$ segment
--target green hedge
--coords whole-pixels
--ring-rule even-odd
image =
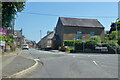
[[[120,45],[120,37],[118,40],[118,44]]]
[[[103,48],[104,47],[107,47],[108,49],[108,53],[115,53],[116,51],[116,43],[113,41],[109,41],[105,43],[102,43]],[[117,52],[120,53],[120,47],[117,43]]]
[[[69,41],[70,40],[66,40],[65,42],[64,40],[64,46],[73,46],[74,42],[73,40]]]
[[[84,47],[88,49],[95,50],[95,46],[101,46],[96,42],[98,41],[92,40],[86,40],[85,44],[84,42]],[[76,40],[75,43],[75,50],[83,50],[83,44],[82,40]],[[64,46],[73,46],[74,45],[74,41],[70,40],[72,41],[64,41]]]
[[[103,47],[107,47],[108,49],[108,53],[115,53],[116,49],[116,45],[115,41],[109,41],[105,42],[107,41],[102,41],[102,43],[99,42],[95,40],[86,40],[86,42],[84,44],[85,50],[88,51],[88,50],[91,51],[98,51],[96,50],[95,49],[96,46]],[[83,44],[82,40],[76,40],[75,43],[75,50],[78,51],[82,51],[83,49]],[[75,41],[64,41],[64,45],[67,46],[73,46],[74,42]],[[117,44],[118,48],[117,46],[118,52],[119,54],[120,52],[120,46],[118,45]]]
[[[75,50],[83,50],[83,44],[82,40],[79,40],[75,41]]]

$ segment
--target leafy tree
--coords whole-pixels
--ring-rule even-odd
[[[101,40],[99,36],[94,36],[89,39],[92,40],[93,40],[97,42],[97,43],[101,43]]]
[[[21,12],[24,8],[25,4],[25,2],[2,2],[2,28],[12,27],[10,26],[12,26],[12,22],[14,22],[15,16],[17,13],[17,12]]]
[[[110,40],[116,40],[116,31],[112,31],[112,34],[111,32],[109,36]],[[117,31],[117,39],[120,38],[120,31]]]
[[[1,33],[0,35],[0,41],[3,40],[1,41],[5,41],[5,35],[4,37]]]
[[[109,36],[106,34],[105,33],[104,40],[104,41],[108,41],[109,40]]]

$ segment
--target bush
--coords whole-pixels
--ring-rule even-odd
[[[89,50],[87,49],[91,50],[95,50],[95,46],[101,46],[101,44],[100,43],[96,43],[98,42],[94,40],[86,40],[86,42],[84,44],[85,50]],[[75,50],[83,50],[83,44],[82,40],[79,40],[75,42]]]
[[[104,47],[107,47],[108,49],[108,53],[115,53],[116,49],[116,43],[113,41],[109,41],[106,43],[102,43],[103,48]],[[117,49],[119,52],[120,49],[118,43],[117,45]]]
[[[75,41],[75,50],[83,50],[83,44],[82,40],[79,40]]]
[[[61,42],[56,40],[54,45],[56,50],[57,50],[60,48],[58,47],[62,45],[60,44]]]
[[[74,45],[74,41],[73,40],[69,41],[68,40],[64,41],[64,46],[73,46]]]
[[[97,42],[97,43],[101,43],[101,40],[99,36],[94,36],[89,39],[92,40],[93,40]]]
[[[120,55],[120,46],[118,46],[118,52]]]
[[[120,37],[118,40],[118,44],[120,45]]]
[[[74,48],[72,48],[68,47],[67,50],[69,52],[72,50],[74,50]]]
[[[98,42],[94,40],[89,40],[91,41],[87,41],[85,44],[85,48],[93,50],[95,50],[95,46],[96,46],[100,45],[96,43]]]

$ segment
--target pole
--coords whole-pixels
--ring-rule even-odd
[[[116,21],[116,42],[117,40],[117,20],[120,18],[117,18]],[[116,55],[117,53],[117,41],[116,43]]]
[[[22,38],[23,40],[22,31],[22,27],[20,31],[21,33],[21,40],[20,40],[21,52],[20,53],[22,57]]]
[[[40,31],[40,41],[41,39],[41,29]]]
[[[84,41],[83,43],[83,53],[84,51]]]
[[[74,44],[73,42],[74,50],[75,52],[75,35],[73,38]]]

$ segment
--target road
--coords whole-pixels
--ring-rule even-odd
[[[82,54],[76,54],[64,53],[66,54],[52,52],[46,51],[37,50],[33,49],[29,49],[31,50],[24,50],[23,52],[23,56],[24,56],[35,59],[39,58],[44,64],[44,65],[39,64],[38,68],[31,73],[27,75],[24,76],[24,78],[118,78],[118,55],[116,54]]]

